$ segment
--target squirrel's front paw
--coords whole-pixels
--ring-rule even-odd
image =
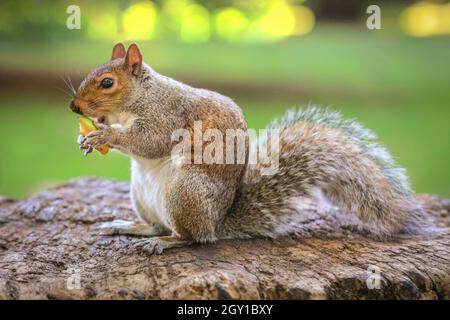
[[[98,126],[100,130],[96,130],[91,132],[81,139],[80,144],[80,148],[85,150],[89,153],[94,149],[104,145],[112,146],[111,145],[115,138],[115,133],[114,129],[108,126],[99,124]]]

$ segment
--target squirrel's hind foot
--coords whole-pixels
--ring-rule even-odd
[[[146,253],[150,255],[157,254],[157,255],[161,254],[164,250],[172,248],[187,246],[193,243],[192,241],[187,241],[175,236],[158,236],[160,237],[155,237],[142,241],[137,244],[137,248],[141,251]]]

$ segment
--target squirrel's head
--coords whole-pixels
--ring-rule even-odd
[[[111,60],[95,69],[88,74],[81,83],[74,97],[70,102],[70,108],[73,112],[97,119],[100,122],[104,122],[109,116],[120,113],[124,105],[129,101],[135,82],[139,77],[142,71],[142,55],[140,50],[136,44],[131,44],[127,51],[122,43],[118,43],[113,48]]]

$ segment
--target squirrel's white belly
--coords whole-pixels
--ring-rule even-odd
[[[131,161],[131,188],[133,195],[138,203],[136,210],[145,221],[170,228],[169,218],[165,204],[165,197],[169,179],[172,173],[173,168],[170,157],[152,160],[133,157]]]

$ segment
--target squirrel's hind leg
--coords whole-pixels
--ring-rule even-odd
[[[171,181],[166,196],[166,203],[170,222],[173,232],[184,240],[199,243],[208,243],[217,241],[216,232],[233,201],[236,189],[238,170],[231,165],[227,167],[220,167],[222,176],[216,173],[215,168],[208,168],[211,170],[195,167],[186,167],[180,170],[177,174]]]
[[[96,229],[103,235],[120,235],[143,236],[148,236],[152,237],[156,236],[167,235],[168,233],[167,231],[156,227],[150,224],[144,223],[137,223],[132,221],[118,220],[112,220],[114,221],[105,222],[99,225]]]

